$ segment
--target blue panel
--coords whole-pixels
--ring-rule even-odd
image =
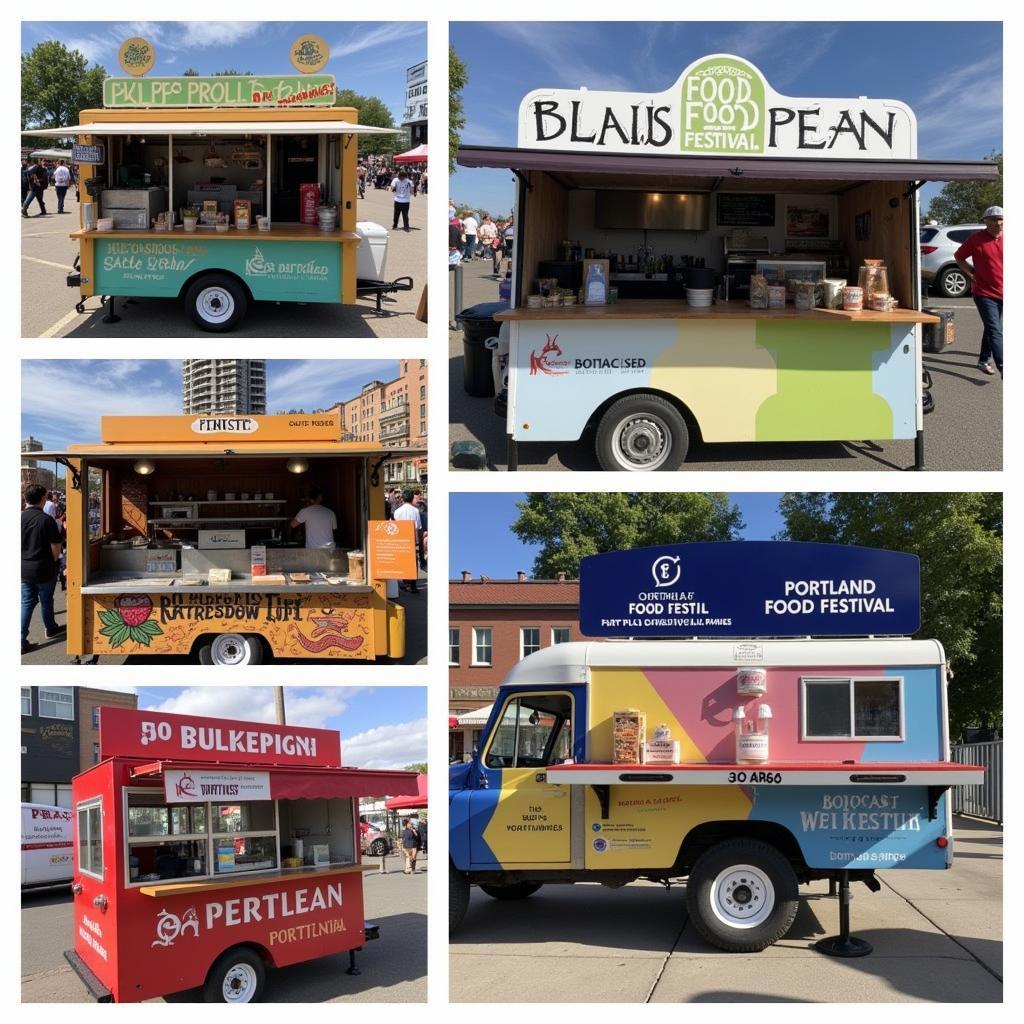
[[[941,668],[936,666],[907,668],[894,667],[883,670],[887,676],[903,676],[904,682],[905,741],[899,743],[887,742],[866,742],[860,759],[865,762],[907,761],[916,762],[938,761],[943,759],[942,737]]]

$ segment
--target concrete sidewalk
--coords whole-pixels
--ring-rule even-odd
[[[838,903],[827,895],[826,881],[801,887],[802,903],[793,928],[783,940],[758,955],[727,954],[705,944],[687,919],[683,886],[665,893],[661,886],[638,882],[616,891],[594,885],[548,886],[529,899],[516,903],[492,900],[474,887],[469,913],[450,946],[451,998],[454,1002],[491,1001],[500,989],[503,1001],[546,1002],[997,1002],[1002,1001],[1002,828],[972,819],[954,819],[956,850],[951,871],[880,871],[882,891],[874,895],[859,883],[853,887],[852,933],[873,943],[873,955],[845,960],[826,957],[814,949],[815,940],[838,932]],[[513,990],[504,982],[516,978]]]

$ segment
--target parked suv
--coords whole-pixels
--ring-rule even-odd
[[[926,290],[932,288],[941,295],[948,298],[960,298],[970,294],[970,283],[966,275],[955,262],[954,254],[963,242],[974,233],[986,229],[984,224],[941,226],[929,225],[921,228],[920,241],[922,282]]]

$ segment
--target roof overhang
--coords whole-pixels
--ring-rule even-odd
[[[60,138],[75,135],[133,136],[138,135],[173,135],[177,137],[237,136],[256,135],[335,134],[368,135],[401,134],[402,130],[363,125],[341,120],[300,120],[283,118],[279,120],[237,121],[229,120],[162,121],[154,120],[120,121],[96,121],[56,128],[22,130],[23,136]]]
[[[997,164],[990,161],[879,160],[716,157],[585,153],[506,147],[460,146],[456,163],[466,168],[497,168],[523,172],[536,171],[548,173],[563,187],[571,189],[621,187],[642,188],[649,184],[662,189],[685,189],[701,191],[777,191],[801,182],[800,192],[839,193],[868,181],[998,181],[1000,176]]]
[[[221,457],[241,458],[280,455],[379,457],[386,456],[401,457],[426,455],[425,448],[385,447],[352,442],[329,443],[325,442],[236,442],[230,447],[221,442],[182,443],[108,444],[70,446],[66,449],[22,452],[22,460],[43,461],[65,458],[80,458],[129,459],[145,456],[178,457],[184,458]]]

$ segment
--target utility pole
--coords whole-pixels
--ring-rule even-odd
[[[286,725],[284,694],[284,690],[283,686],[274,687],[275,699],[276,722],[280,725]]]

